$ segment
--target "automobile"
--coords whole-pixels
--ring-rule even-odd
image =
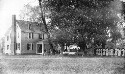
[[[67,50],[67,51],[62,53],[65,55],[83,55],[85,53],[83,52],[78,52],[79,49],[80,51],[80,47],[76,45],[70,45]]]
[[[64,54],[71,55],[75,55],[77,51],[76,49],[70,49],[67,51],[62,53]]]

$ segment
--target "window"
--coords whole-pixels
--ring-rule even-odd
[[[29,39],[33,39],[33,33],[29,33]]]
[[[39,39],[44,39],[44,34],[39,34]]]
[[[31,43],[27,44],[27,50],[33,50],[33,45],[34,44]]]
[[[18,39],[19,37],[19,32],[18,34]]]
[[[20,43],[17,43],[17,49],[20,50]]]
[[[27,50],[30,50],[31,47],[30,44],[27,44]]]
[[[7,51],[9,49],[9,45],[7,45]]]
[[[9,36],[7,36],[7,42],[9,40]]]
[[[31,24],[30,23],[28,27],[30,31],[31,28]]]
[[[37,44],[37,51],[38,53],[42,53],[42,44]]]
[[[42,39],[42,35],[40,33],[39,35],[39,39]]]

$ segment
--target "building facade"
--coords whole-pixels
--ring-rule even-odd
[[[5,45],[4,52],[6,54],[14,55],[17,54],[43,54],[45,50],[49,49],[49,45],[47,39],[47,34],[46,34],[42,31],[44,31],[44,25],[40,25],[40,24],[36,22],[32,22],[20,20],[16,20],[16,16],[14,14],[12,17],[12,25],[8,30],[5,35],[5,40],[4,47]]]

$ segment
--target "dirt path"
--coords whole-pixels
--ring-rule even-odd
[[[3,71],[6,71],[6,74],[123,74],[125,73],[124,64],[125,60],[122,58],[63,58],[65,57],[61,58],[57,58],[51,57],[53,58],[49,57],[48,58],[46,57],[42,58],[36,57],[33,58],[33,55],[32,58],[27,57],[17,58],[19,57],[14,58],[10,57],[12,58],[4,58],[1,60],[1,64],[5,67]]]

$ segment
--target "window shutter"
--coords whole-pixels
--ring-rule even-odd
[[[29,44],[27,44],[27,50],[29,50]]]
[[[33,40],[33,36],[34,36],[32,32],[32,38]]]
[[[29,31],[31,28],[31,24],[28,25]]]
[[[33,49],[33,42],[32,44],[32,51]]]
[[[44,40],[44,33],[42,35]]]
[[[30,33],[28,33],[28,37],[30,40],[31,36],[30,38]]]

